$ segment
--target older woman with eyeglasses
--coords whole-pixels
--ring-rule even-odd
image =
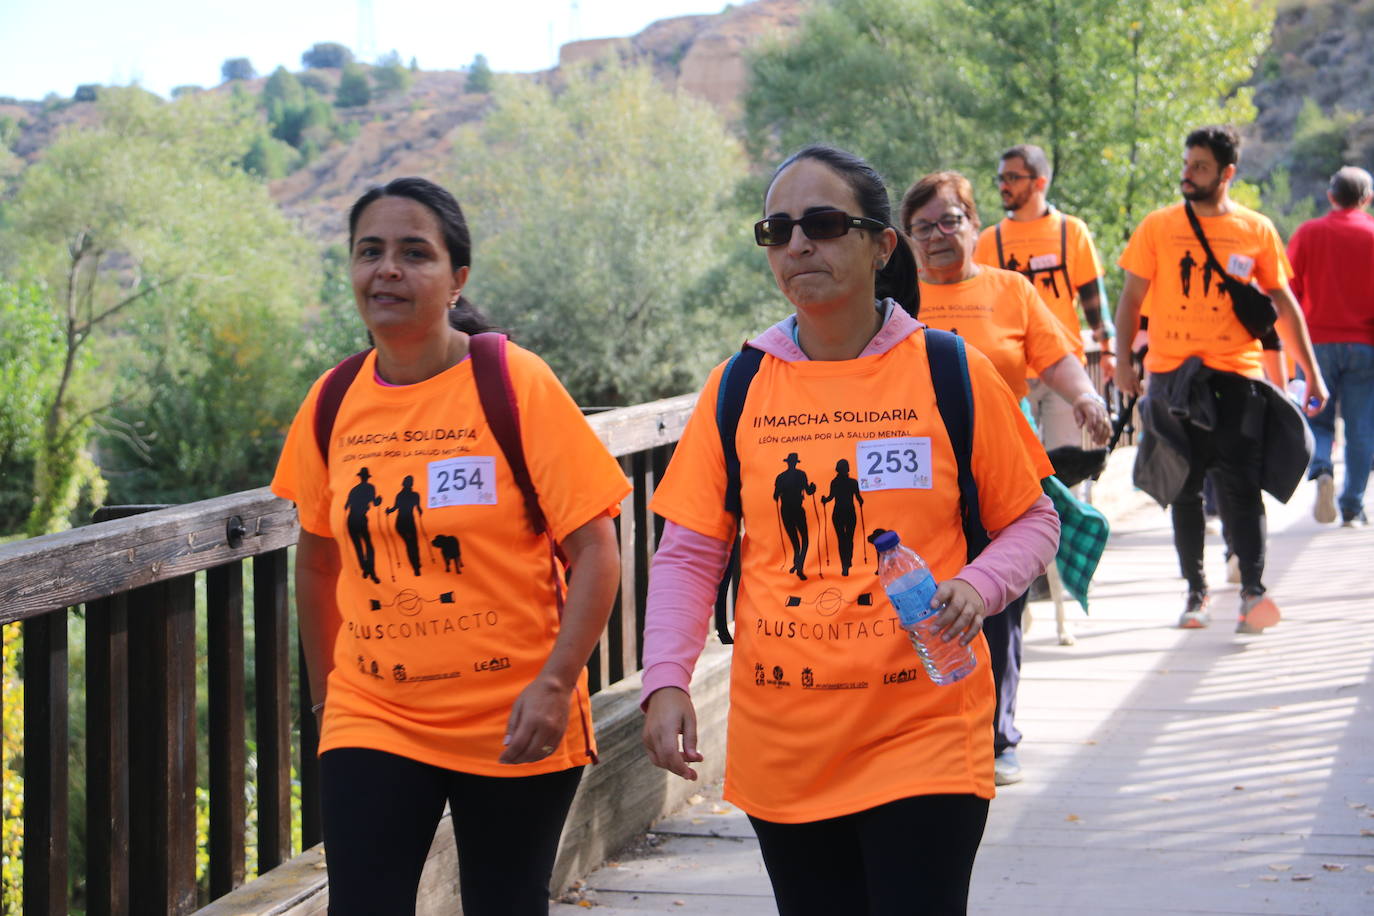
[[[991,362],[969,347],[964,368],[951,371],[958,340],[928,332],[910,314],[916,295],[915,261],[891,224],[887,189],[863,159],[829,147],[807,147],[784,161],[772,178],[754,235],[794,313],[750,341],[733,368],[712,371],[652,505],[667,520],[650,578],[644,650],[645,745],[653,763],[690,780],[698,776],[690,764],[702,761],[688,682],[708,631],[713,601],[737,530],[743,530],[731,681],[724,796],[750,815],[781,914],[961,913],[993,790],[992,718],[994,687],[981,626],[1042,569],[1057,545],[1058,519],[1038,483],[1050,463]],[[979,663],[966,678],[940,687],[927,678],[884,593],[862,539],[880,527],[895,531],[928,561],[939,584],[931,605],[944,638],[972,646]],[[967,462],[957,458],[933,376],[966,378],[974,416]],[[962,517],[961,468],[976,482],[979,524],[995,535],[981,553],[969,549]],[[896,474],[874,474],[874,456],[901,456]],[[747,355],[758,370],[741,393],[735,374]]]
[[[977,264],[974,257],[980,223],[970,183],[958,172],[944,171],[924,176],[906,191],[901,206],[901,220],[915,253],[920,281],[920,319],[930,327],[953,331],[990,358],[1015,398],[1027,396],[1027,376],[1035,376],[1073,405],[1075,420],[1098,445],[1107,440],[1111,430],[1106,406],[1076,357],[1074,342],[1023,275],[1016,272]],[[1021,737],[1014,720],[1021,656],[1021,617],[1027,595],[1020,596],[984,628],[991,648],[998,695],[995,728],[998,785],[1021,779],[1016,749]]]

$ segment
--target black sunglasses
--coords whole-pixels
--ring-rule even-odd
[[[787,217],[769,217],[754,223],[754,231],[756,242],[759,246],[770,247],[785,245],[791,240],[794,226],[800,225],[807,238],[814,240],[833,239],[845,235],[851,227],[881,231],[887,227],[882,222],[868,218],[852,216],[840,210],[818,210],[806,214],[797,220]]]

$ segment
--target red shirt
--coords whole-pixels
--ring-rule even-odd
[[[1295,273],[1290,287],[1302,306],[1313,343],[1358,343],[1374,345],[1374,217],[1358,208],[1332,211],[1323,217],[1305,222],[1296,231],[1288,246],[1288,253]]]

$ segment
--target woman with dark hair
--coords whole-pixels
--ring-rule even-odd
[[[751,816],[781,914],[962,913],[993,790],[991,719],[994,693],[981,622],[1024,589],[1054,553],[1059,523],[1038,482],[1049,461],[989,360],[971,349],[965,354],[972,412],[970,469],[991,543],[971,561],[961,521],[959,466],[935,391],[926,330],[911,314],[917,294],[914,260],[891,225],[887,189],[872,167],[849,152],[810,146],[788,158],[773,175],[755,234],[794,313],[748,343],[763,354],[743,399],[732,444],[739,460],[738,516],[729,510],[726,449],[716,418],[724,365],[711,373],[652,505],[667,520],[650,578],[644,653],[645,744],[653,763],[690,780],[701,757],[688,682],[710,624],[712,602],[738,528],[743,534],[731,682],[725,797]],[[775,479],[783,461],[817,478],[835,468],[841,482],[854,467],[864,526],[891,528],[926,559],[940,584],[931,603],[944,637],[972,646],[979,662],[972,674],[949,686],[937,686],[925,676],[871,566],[833,576],[824,538],[812,538],[803,580],[787,569],[793,551],[776,530]],[[837,529],[852,525],[840,510],[844,487],[832,485]],[[891,453],[899,472],[876,475],[869,470]]]
[[[916,254],[922,300],[920,319],[931,327],[955,332],[990,359],[1013,395],[1019,399],[1028,395],[1027,376],[1035,376],[1072,405],[1075,420],[1099,446],[1107,440],[1111,431],[1106,406],[1075,355],[1075,343],[1022,274],[974,262],[980,223],[970,183],[958,172],[946,171],[926,175],[905,192],[900,218]],[[1022,779],[1016,751],[1021,735],[1014,722],[1021,657],[1021,619],[1027,595],[1021,594],[986,629],[997,687],[995,726],[996,776],[999,786]]]
[[[551,371],[538,357],[499,338],[474,337],[490,329],[483,315],[461,295],[470,273],[471,242],[462,210],[446,190],[421,178],[403,178],[369,191],[355,203],[348,217],[351,275],[357,308],[376,348],[349,359],[314,384],[291,427],[272,485],[275,493],[297,503],[301,528],[296,561],[296,590],[302,642],[316,714],[321,717],[320,763],[331,914],[414,913],[418,884],[444,805],[449,804],[458,851],[463,912],[471,914],[544,914],[561,830],[585,764],[595,759],[584,666],[609,614],[618,585],[619,557],[613,518],[629,484]],[[531,523],[522,487],[478,388],[495,379],[509,402],[544,527]],[[368,505],[392,501],[385,514],[348,511],[358,477],[368,484]],[[504,355],[501,373],[469,357],[479,342]],[[578,568],[569,585],[553,544]],[[382,549],[341,549],[365,536]],[[356,377],[339,380],[344,365],[356,366]]]

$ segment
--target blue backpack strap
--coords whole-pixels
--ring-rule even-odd
[[[726,486],[724,506],[738,521],[742,519],[741,472],[736,442],[736,433],[749,387],[761,364],[764,352],[747,344],[728,361],[722,375],[717,394],[716,417],[726,469]],[[715,621],[718,636],[723,644],[731,644],[733,640],[728,628],[727,599],[730,586],[738,581],[740,562],[740,538],[737,531],[729,559],[717,591],[715,606]]]
[[[966,541],[968,559],[972,559],[982,552],[990,540],[982,524],[977,486],[971,469],[974,414],[973,399],[964,342],[953,333],[927,328],[925,334],[929,368],[939,410],[956,457],[961,504],[961,519]]]

